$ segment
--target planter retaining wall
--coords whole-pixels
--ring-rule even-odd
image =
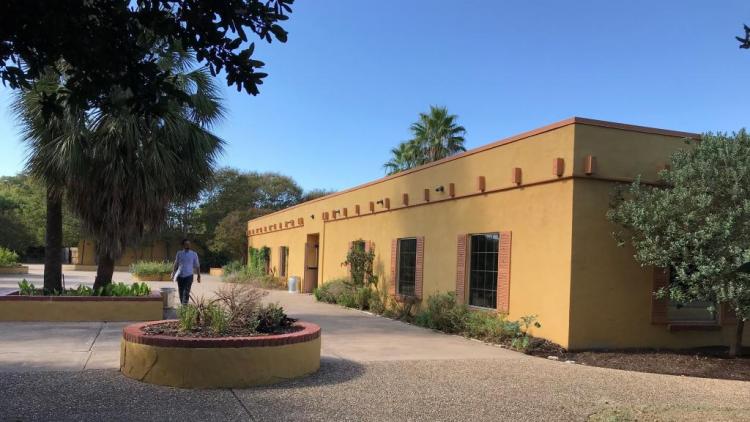
[[[186,388],[232,388],[268,384],[308,375],[318,371],[320,364],[320,327],[312,323],[298,322],[294,325],[301,327],[300,331],[287,334],[247,337],[201,338],[143,334],[142,328],[162,321],[147,323],[134,324],[124,328],[121,344],[121,357],[120,370],[127,377],[154,384]]]
[[[163,301],[160,293],[156,292],[148,296],[130,297],[69,296],[23,296],[16,293],[0,297],[0,321],[40,321],[63,322],[96,321],[149,321],[163,319]]]
[[[0,266],[0,274],[9,274],[13,275],[18,274],[28,274],[29,270],[29,266],[25,266],[19,265],[20,266],[16,266],[4,267]]]

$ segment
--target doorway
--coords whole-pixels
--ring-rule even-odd
[[[302,286],[302,293],[312,293],[314,289],[318,287],[319,251],[319,233],[307,234],[307,240],[305,244],[305,271]]]

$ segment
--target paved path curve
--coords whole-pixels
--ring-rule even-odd
[[[148,420],[568,420],[750,420],[750,383],[638,373],[549,361],[352,310],[314,302],[310,296],[271,292],[266,300],[282,303],[292,316],[317,323],[323,328],[323,363],[319,373],[306,379],[253,389],[191,391],[147,385],[124,378],[117,371],[121,323],[0,323],[0,420],[18,418],[25,420],[87,420],[91,419]],[[204,276],[204,282],[195,288],[198,294],[209,294],[221,284],[218,279]],[[93,282],[93,273],[72,272],[67,275],[68,285]],[[28,278],[39,285],[41,268],[34,266]],[[15,278],[1,277],[0,288],[14,287]],[[115,279],[127,281],[130,275],[118,273]],[[151,283],[156,286],[170,283]]]

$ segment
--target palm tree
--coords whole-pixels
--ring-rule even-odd
[[[392,158],[384,164],[384,168],[389,175],[414,167],[419,164],[420,151],[418,144],[412,141],[407,141],[399,144],[398,147],[391,149]]]
[[[423,157],[426,162],[431,162],[465,151],[464,143],[465,127],[456,124],[458,116],[449,114],[446,107],[430,106],[430,113],[420,113],[419,120],[410,126],[413,134],[413,140],[419,143],[423,151]]]
[[[157,115],[146,115],[136,112],[128,103],[131,98],[130,93],[114,90],[111,96],[110,107],[92,113],[92,141],[87,154],[87,166],[76,174],[79,184],[67,190],[67,198],[86,229],[97,241],[98,268],[94,285],[95,289],[111,283],[116,259],[121,255],[125,247],[138,241],[148,232],[156,231],[165,224],[170,204],[193,198],[205,187],[211,178],[216,160],[222,149],[223,141],[210,132],[210,128],[224,116],[218,91],[207,68],[193,69],[195,61],[192,55],[181,51],[173,50],[162,56],[158,63],[161,68],[172,70],[175,95],[166,96]]]
[[[65,97],[57,95],[61,82],[57,72],[47,71],[34,85],[31,89],[15,94],[11,109],[20,122],[22,139],[27,143],[28,149],[27,170],[31,176],[41,181],[46,187],[46,217],[44,275],[44,292],[49,293],[62,290],[63,196],[69,175],[69,169],[73,166],[80,165],[81,150],[84,146],[84,139],[86,128],[85,113],[74,105],[66,102]],[[61,73],[67,69],[63,62],[59,66]]]
[[[73,212],[79,216],[84,230],[96,240],[98,265],[94,288],[100,288],[111,282],[115,262],[126,246],[135,243],[147,233],[155,231],[164,226],[169,204],[195,197],[211,177],[216,159],[222,148],[223,141],[210,132],[211,126],[223,117],[218,90],[206,68],[194,68],[195,61],[192,55],[174,48],[155,47],[156,65],[171,72],[172,91],[161,93],[160,107],[148,114],[136,112],[131,93],[114,86],[104,102],[107,107],[81,112],[63,103],[63,116],[72,115],[71,121],[84,121],[84,130],[73,125],[61,127],[60,134],[48,130],[49,125],[40,125],[29,138],[30,163],[46,159],[49,163],[42,170],[44,180],[58,180],[58,192],[63,190]],[[45,139],[50,139],[43,148],[36,148]],[[25,108],[24,102],[17,108]]]
[[[429,113],[420,113],[419,120],[411,125],[410,129],[413,136],[411,140],[403,142],[391,150],[391,159],[383,165],[389,175],[450,156],[465,150],[464,143],[465,128],[456,123],[458,117],[448,113],[447,108],[431,106]]]

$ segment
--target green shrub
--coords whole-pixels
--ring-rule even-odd
[[[22,280],[22,281],[18,283],[19,290],[19,294],[21,295],[28,296],[33,296],[40,292],[38,292],[34,285],[25,279]]]
[[[17,266],[19,258],[18,254],[11,250],[0,246],[0,267],[10,267]]]
[[[508,322],[503,315],[499,315],[492,312],[477,311],[468,313],[465,323],[465,335],[485,341],[492,342],[500,342],[502,339],[514,336],[516,332],[513,327],[518,325],[512,322]]]
[[[282,307],[277,304],[270,303],[259,307],[256,314],[255,331],[263,333],[270,333],[278,331],[280,329],[291,326],[296,320],[289,318]]]
[[[93,288],[90,287],[83,284],[79,284],[79,286],[75,289],[68,289],[65,294],[71,296],[94,296],[94,292]]]
[[[129,272],[136,276],[146,276],[166,274],[171,274],[174,266],[170,263],[165,261],[138,261],[130,265]]]
[[[207,308],[206,316],[207,322],[213,332],[218,335],[224,334],[227,331],[229,324],[228,316],[223,309],[223,308],[215,304],[213,304]]]
[[[257,248],[249,247],[248,252],[248,267],[252,273],[257,275],[266,274],[268,270],[270,262],[270,248],[263,246],[265,247]]]
[[[400,301],[390,301],[391,305],[387,307],[384,314],[390,318],[408,322],[413,322],[415,318],[413,314],[414,305],[416,304],[416,299],[406,298]]]
[[[354,286],[361,287],[377,285],[378,279],[373,270],[373,262],[376,254],[372,250],[366,251],[364,240],[360,239],[353,242],[342,265],[348,265],[351,279]]]
[[[354,303],[353,292],[353,288],[347,279],[333,279],[335,280],[330,280],[314,290],[313,293],[315,297],[318,301],[335,304]]]
[[[462,333],[466,327],[466,322],[470,312],[467,306],[456,302],[456,296],[452,291],[447,293],[441,293],[430,296],[427,300],[427,304],[416,315],[414,321],[417,325],[450,333]]]
[[[384,313],[386,307],[387,301],[387,295],[382,294],[376,291],[370,296],[368,305],[368,309],[372,312],[379,315]]]
[[[503,344],[517,350],[528,352],[533,339],[529,333],[531,327],[541,328],[536,315],[529,315],[521,317],[518,321],[508,321],[504,315],[497,314],[493,311],[470,311],[467,306],[456,302],[455,294],[451,292],[437,294],[429,297],[426,306],[415,316],[415,324],[449,333],[459,334],[489,342]],[[389,311],[396,317],[397,311]]]
[[[117,297],[130,296],[145,296],[149,295],[151,291],[149,286],[146,282],[140,283],[136,282],[130,285],[120,282],[118,283],[112,283],[100,288],[93,292],[93,295],[98,296],[113,296]]]
[[[230,283],[244,283],[252,285],[256,287],[267,289],[286,289],[286,282],[284,279],[265,273],[244,265],[238,261],[233,261],[223,267],[224,271],[223,277],[223,281]]]
[[[357,307],[356,293],[354,289],[350,289],[342,292],[336,297],[336,303],[341,306],[353,308]]]
[[[532,338],[528,333],[531,326],[538,328],[541,328],[541,324],[537,321],[537,315],[528,315],[520,317],[519,322],[520,328],[511,342],[511,347],[522,351],[527,352],[531,343]]]
[[[75,288],[71,288],[67,289],[62,292],[55,291],[50,295],[59,296],[110,296],[119,297],[142,296],[148,296],[151,292],[150,286],[146,283],[135,283],[128,285],[121,282],[107,285],[103,288],[95,290],[85,285],[80,284]],[[40,295],[44,294],[42,290],[37,288],[25,279],[18,283],[19,289],[19,294],[27,296]]]
[[[190,305],[182,306],[178,308],[177,313],[179,324],[180,330],[185,331],[192,331],[197,325],[198,321],[198,308],[191,304]]]
[[[222,267],[224,274],[238,273],[242,273],[248,271],[248,267],[239,261],[231,261]]]
[[[360,287],[355,290],[353,295],[355,304],[356,307],[361,310],[365,310],[369,309],[370,298],[376,294],[373,291],[370,287]]]

